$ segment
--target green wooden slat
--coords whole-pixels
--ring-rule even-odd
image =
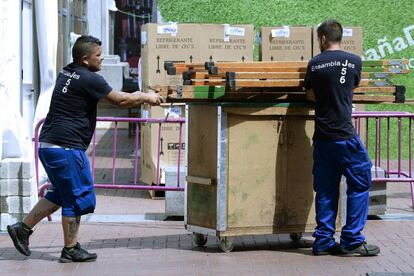
[[[207,92],[212,93],[219,92],[217,93],[224,92],[225,92],[225,86],[194,86],[194,92]]]
[[[194,92],[193,94],[195,99],[217,99],[223,97],[225,94],[224,90],[223,92]]]

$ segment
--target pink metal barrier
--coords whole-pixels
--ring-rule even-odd
[[[123,189],[153,190],[164,191],[183,191],[184,189],[180,184],[180,158],[178,158],[177,172],[177,185],[173,187],[160,186],[160,178],[161,124],[179,124],[179,145],[183,144],[182,129],[185,121],[183,118],[171,119],[118,118],[116,117],[98,117],[97,122],[112,122],[116,125],[114,127],[112,161],[112,180],[111,184],[97,183],[94,184],[96,188]],[[414,114],[403,112],[354,112],[353,116],[355,128],[366,146],[374,164],[373,182],[397,182],[410,184],[412,204],[414,211],[414,191],[413,158],[412,142]],[[138,154],[135,153],[134,165],[133,184],[128,184],[116,183],[116,159],[118,139],[118,122],[136,123],[134,150],[137,153],[140,148],[140,142],[141,124],[145,123],[158,124],[158,145],[156,173],[157,182],[155,186],[145,185],[138,185]],[[45,189],[50,186],[50,183],[45,183],[39,187],[39,161],[38,156],[39,130],[45,119],[36,124],[34,141],[35,143],[35,165],[39,196],[43,198]],[[92,151],[92,174],[94,177],[95,172],[96,146],[96,130],[91,143]],[[178,156],[181,156],[181,146],[178,146]],[[395,148],[396,152],[393,157],[391,148]],[[384,172],[380,176],[380,170]]]
[[[177,172],[177,186],[160,186],[160,160],[162,125],[165,124],[179,124],[179,146],[182,145],[183,138],[182,135],[183,125],[186,119],[182,118],[155,119],[153,118],[132,118],[110,117],[97,117],[97,122],[113,122],[114,124],[113,133],[114,131],[112,150],[112,179],[111,183],[94,183],[95,188],[120,189],[154,190],[161,191],[183,191],[184,189],[183,185],[180,185],[180,171],[181,163],[178,157]],[[158,145],[156,173],[156,185],[139,185],[138,182],[138,152],[140,148],[141,126],[142,123],[153,124],[158,124]],[[135,123],[135,134],[134,150],[135,154],[134,163],[134,170],[132,184],[120,183],[116,183],[116,169],[118,138],[118,122]],[[35,127],[34,147],[35,145],[35,161],[36,179],[38,187],[38,193],[39,197],[43,197],[47,188],[51,185],[49,182],[39,186],[39,160],[38,155],[40,128],[45,119],[41,119]],[[92,162],[91,160],[92,177],[95,177],[96,149],[96,129],[90,147],[92,150]],[[178,156],[180,157],[182,149],[180,146],[178,148]]]
[[[373,182],[380,182],[407,183],[410,185],[411,193],[412,207],[414,212],[414,182],[412,138],[413,130],[414,114],[403,112],[354,112],[353,115],[355,128],[357,132],[361,137],[372,159],[374,167],[373,174]]]

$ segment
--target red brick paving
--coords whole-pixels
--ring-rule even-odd
[[[184,228],[182,222],[168,221],[159,222],[123,223],[86,223],[82,225],[80,242],[89,250],[98,254],[98,259],[95,263],[73,264],[61,264],[56,261],[60,253],[62,242],[61,226],[56,222],[42,222],[36,229],[31,239],[32,255],[28,258],[17,253],[6,234],[0,234],[0,274],[27,275],[97,275],[185,275],[354,275],[364,275],[368,272],[414,272],[414,221],[368,221],[365,233],[370,242],[381,245],[381,254],[376,257],[350,257],[328,256],[316,257],[311,254],[312,239],[308,233],[298,245],[290,242],[288,235],[273,235],[237,237],[234,242],[235,247],[232,253],[221,253],[214,238],[210,237],[206,247],[199,248],[192,245],[192,237]]]
[[[405,221],[369,220],[364,232],[369,242],[379,245],[382,253],[375,257],[366,257],[312,256],[311,251],[312,238],[309,232],[304,235],[304,239],[296,244],[292,243],[287,235],[269,235],[236,237],[234,241],[235,246],[233,251],[229,253],[221,252],[214,237],[210,237],[205,247],[193,247],[191,234],[186,231],[182,221],[145,221],[129,223],[104,222],[100,223],[83,222],[80,231],[80,242],[87,249],[98,254],[98,259],[94,263],[72,264],[61,264],[57,262],[62,246],[62,233],[60,223],[44,221],[37,226],[30,240],[32,255],[27,258],[17,252],[7,234],[0,234],[0,275],[238,275],[364,275],[368,272],[414,273],[414,219]],[[164,210],[164,200],[150,200],[147,191],[133,191],[99,190],[96,215],[111,215],[115,216],[143,214],[162,214]],[[396,214],[414,215],[411,208],[410,189],[408,184],[395,183],[388,185],[387,213]],[[99,179],[108,179],[108,170],[111,166],[109,151],[102,150],[98,155],[97,165],[100,170]],[[118,152],[124,159],[121,164],[125,170],[119,172],[120,178],[130,179],[132,165],[129,160],[130,150]],[[105,141],[104,145],[107,149],[112,146]]]

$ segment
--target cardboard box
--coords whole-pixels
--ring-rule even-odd
[[[218,24],[201,24],[201,44],[200,48],[202,61],[212,61],[216,62],[225,61],[253,61],[254,43],[254,25],[240,25]]]
[[[142,125],[141,134],[141,180],[145,183],[150,185],[157,183],[157,169],[158,147],[158,138],[159,124],[147,124]],[[180,127],[178,123],[164,123],[161,127],[160,150],[160,183],[165,184],[165,176],[162,172],[164,167],[171,166],[177,166],[178,162],[179,138]],[[160,118],[165,119],[168,113],[168,118],[172,118],[185,117],[185,104],[176,104],[178,105],[147,106],[143,106],[141,118]],[[186,147],[185,144],[185,126],[183,123],[182,132],[180,162],[184,168],[184,160]]]
[[[283,27],[262,27],[261,32],[260,61],[287,61],[306,60],[310,60],[312,56],[312,27],[299,27],[285,26]]]
[[[149,92],[148,86],[152,87],[157,85],[161,85],[182,83],[182,79],[181,75],[167,77],[166,71],[164,69],[164,62],[167,61],[187,63],[194,62],[202,62],[200,55],[200,24],[168,24],[170,25],[150,23],[143,26],[141,32],[141,45],[142,87],[142,91]]]
[[[363,32],[362,27],[343,27],[343,36],[341,44],[342,49],[345,51],[355,54],[355,55],[362,56],[363,52],[362,43],[363,45]],[[313,35],[313,56],[315,56],[320,53],[319,42],[318,44],[316,29],[318,28],[314,28]]]
[[[253,25],[237,25],[237,26],[222,24],[171,24],[167,25],[161,24],[150,23],[142,26],[141,37],[141,56],[142,92],[150,92],[149,87],[154,87],[158,85],[173,85],[182,84],[182,75],[167,75],[164,69],[164,61],[188,63],[194,62],[217,61],[253,61],[254,33],[254,29]]]

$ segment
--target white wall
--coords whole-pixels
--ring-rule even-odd
[[[87,11],[88,29],[89,33],[88,34],[98,38],[102,39],[101,27],[102,5],[103,4],[101,0],[88,0],[87,3]]]
[[[20,1],[12,0],[0,0],[0,80],[0,93],[3,95],[7,94],[9,102],[7,103],[10,109],[20,112],[20,88],[21,84],[20,59]],[[0,114],[5,111],[4,110],[0,110]]]
[[[109,11],[108,9],[110,0],[87,0],[87,14],[89,35],[94,36],[98,38],[102,41],[102,51],[104,55],[110,54],[110,44],[114,40],[109,37],[110,25]]]

